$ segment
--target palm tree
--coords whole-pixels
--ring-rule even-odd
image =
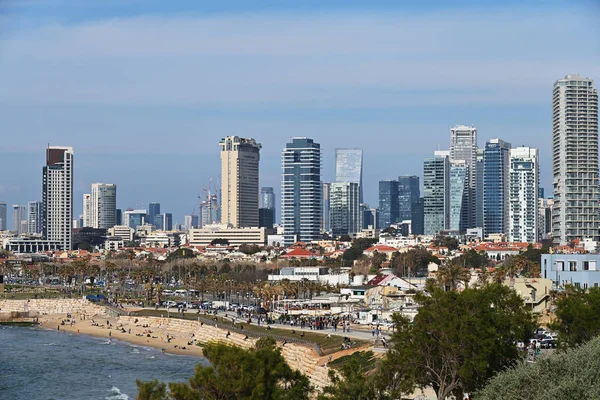
[[[446,290],[457,290],[459,282],[463,282],[466,286],[470,280],[471,276],[470,271],[459,264],[451,262],[447,262],[442,266],[438,269],[437,276],[438,283]]]

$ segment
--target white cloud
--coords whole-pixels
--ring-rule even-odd
[[[592,16],[547,12],[530,13],[531,9],[488,12],[417,14],[273,14],[225,16],[178,16],[121,18],[73,25],[48,25],[25,33],[17,32],[0,40],[0,101],[24,103],[244,107],[371,108],[422,104],[545,103],[553,81],[567,73],[576,72],[600,79],[600,58],[597,50],[600,46],[600,28],[591,24]]]

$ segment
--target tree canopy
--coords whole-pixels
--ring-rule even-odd
[[[364,251],[373,245],[377,241],[374,239],[362,238],[358,238],[353,241],[352,246],[344,252],[342,256],[343,260],[348,261],[352,261],[356,260],[362,256]]]
[[[559,334],[559,345],[565,347],[575,346],[587,341],[600,334],[600,288],[592,288],[586,291],[569,286],[565,292],[560,295],[556,304],[556,320],[549,326]]]
[[[492,284],[480,289],[465,289],[462,293],[433,289],[431,295],[419,294],[414,298],[421,306],[412,323],[402,316],[395,315],[396,330],[392,339],[392,346],[384,361],[385,366],[382,370],[388,378],[378,380],[382,391],[395,398],[419,388],[432,386],[440,400],[452,394],[458,397],[482,387],[489,378],[499,371],[513,364],[519,358],[515,343],[527,340],[535,328],[535,320],[516,292],[502,285]]]
[[[209,344],[204,349],[204,353],[211,365],[206,367],[200,364],[196,367],[194,376],[190,378],[189,383],[168,383],[168,393],[164,385],[157,381],[145,382],[137,382],[139,392],[137,400],[247,400],[255,399],[276,400],[299,400],[308,399],[311,391],[311,387],[308,378],[299,372],[291,369],[276,346],[273,338],[260,339],[255,348],[248,350],[223,344]]]

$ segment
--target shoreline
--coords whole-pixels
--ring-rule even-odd
[[[165,353],[190,356],[204,358],[202,347],[195,344],[189,345],[188,342],[193,338],[178,331],[169,330],[165,328],[146,328],[125,322],[121,322],[112,317],[102,317],[91,319],[79,319],[79,315],[73,314],[76,321],[72,326],[70,322],[61,325],[62,320],[67,320],[67,314],[55,314],[40,317],[38,326],[40,329],[57,331],[60,333],[69,333],[75,335],[86,335],[98,338],[116,340],[139,346],[152,347],[160,350],[164,349]],[[99,325],[91,325],[93,320]],[[167,335],[172,339],[167,343]],[[106,326],[108,321],[112,328]],[[119,329],[122,326],[126,333]],[[153,333],[147,333],[149,331]]]

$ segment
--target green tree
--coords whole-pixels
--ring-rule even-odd
[[[343,253],[342,258],[345,261],[352,261],[356,260],[362,256],[364,251],[373,245],[377,241],[374,239],[363,238],[359,238],[354,240],[352,246]]]
[[[457,290],[459,283],[463,282],[466,286],[470,280],[471,275],[468,269],[464,268],[460,263],[453,260],[450,260],[440,267],[437,272],[437,281],[441,288],[445,290]]]
[[[449,251],[457,250],[458,248],[459,243],[457,239],[449,236],[438,236],[434,241],[435,246],[447,247]]]
[[[592,288],[587,291],[569,286],[565,292],[561,294],[556,303],[556,320],[549,326],[559,334],[559,345],[566,347],[576,346],[591,339],[596,336],[600,335],[600,300],[600,288]]]
[[[249,400],[253,399],[282,400],[308,399],[311,391],[308,378],[299,372],[292,370],[283,358],[273,339],[260,339],[255,348],[248,350],[223,344],[209,344],[204,348],[206,357],[211,365],[206,367],[200,364],[196,367],[194,376],[190,378],[189,383],[169,383],[169,394],[157,394],[162,388],[154,384],[155,390],[145,390],[144,397],[138,396],[138,400]],[[143,382],[138,382],[138,387],[143,384],[145,389],[154,387]]]
[[[162,400],[167,398],[166,385],[165,383],[160,382],[156,379],[156,380],[144,382],[136,379],[136,383],[138,388],[138,393],[137,400]]]
[[[515,343],[527,340],[535,328],[535,320],[516,292],[502,285],[494,284],[480,289],[466,289],[460,293],[435,289],[428,295],[419,293],[414,298],[421,306],[412,323],[402,316],[394,315],[396,330],[393,336],[391,348],[385,359],[385,375],[396,378],[389,383],[390,379],[379,379],[380,389],[396,398],[417,388],[432,387],[436,392],[439,400],[451,395],[461,398],[462,394],[479,389],[497,372],[515,363],[519,356]]]
[[[318,396],[318,400],[372,400],[377,398],[377,393],[375,388],[369,375],[373,367],[373,352],[358,352],[347,358],[339,368],[339,375],[334,368],[329,370],[329,377],[332,384],[323,389],[323,393]]]

